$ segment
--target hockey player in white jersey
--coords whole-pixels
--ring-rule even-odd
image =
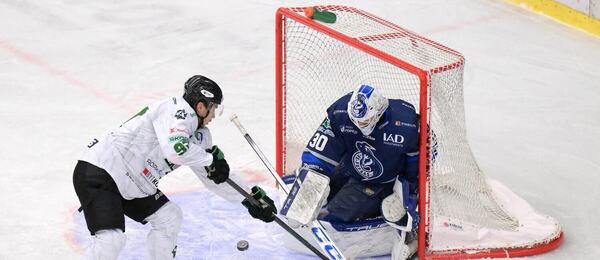
[[[189,166],[200,179],[208,178],[217,184],[224,183],[229,176],[229,166],[221,150],[212,144],[211,133],[206,126],[222,109],[223,94],[219,86],[213,81],[203,76],[197,75],[186,80],[184,97],[174,97],[159,101],[143,109],[119,127],[103,135],[94,138],[87,146],[87,150],[75,167],[73,178],[74,187],[81,204],[89,231],[93,237],[91,244],[86,250],[84,259],[116,259],[125,244],[125,216],[143,224],[150,223],[152,228],[147,238],[148,259],[173,259],[176,252],[176,242],[182,219],[182,210],[172,202],[157,188],[159,180],[181,165]],[[248,209],[253,216],[271,216],[270,212],[274,211],[274,207],[255,208]],[[273,219],[256,217],[266,222]]]

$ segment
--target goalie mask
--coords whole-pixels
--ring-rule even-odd
[[[358,89],[354,91],[349,101],[347,111],[350,119],[359,129],[363,134],[367,136],[371,134],[376,124],[384,113],[388,106],[388,99],[383,96],[374,88],[368,85],[361,85]]]
[[[208,78],[200,75],[195,75],[188,79],[185,84],[183,97],[190,106],[195,110],[198,103],[202,102],[210,113],[211,108],[215,110],[215,116],[221,116],[223,109],[222,101],[223,103],[223,94],[219,86],[215,82]],[[199,115],[200,120],[208,116],[208,112],[205,116]]]

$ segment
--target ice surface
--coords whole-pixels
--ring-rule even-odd
[[[236,112],[248,130],[270,159],[274,159],[274,14],[277,7],[329,3],[356,6],[462,52],[466,58],[465,85],[466,116],[469,141],[481,167],[491,177],[500,181],[526,200],[537,210],[557,218],[565,229],[566,238],[561,248],[535,259],[594,259],[599,257],[600,167],[600,39],[503,1],[478,0],[340,1],[182,1],[69,1],[8,1],[0,2],[0,136],[4,136],[0,157],[4,170],[1,176],[0,259],[78,259],[85,241],[81,215],[73,212],[79,205],[72,186],[72,169],[85,146],[94,136],[119,125],[152,100],[180,94],[185,80],[193,74],[204,74],[217,81],[224,89],[227,112]],[[199,248],[223,246],[224,250],[234,250],[237,237],[220,244],[227,237],[209,235],[227,231],[225,220],[216,218],[212,223],[195,214],[200,207],[211,212],[219,210],[219,206],[199,201],[214,202],[189,170],[184,169],[166,176],[160,187],[183,207],[186,219],[180,249],[182,259],[209,259],[219,252],[192,253],[182,245],[195,244]],[[232,124],[225,117],[213,123],[214,142],[224,150],[231,165],[253,181],[266,182],[268,174]],[[131,250],[143,251],[144,231],[132,223],[128,226],[129,244],[123,256],[138,259]],[[251,244],[246,256],[256,253],[260,232],[252,233],[260,224],[249,224],[240,218],[240,232]],[[199,223],[211,223],[205,231],[199,227]],[[243,229],[247,223],[253,229]],[[269,231],[278,228],[264,226]]]

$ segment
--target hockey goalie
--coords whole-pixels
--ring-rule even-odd
[[[417,211],[418,143],[418,116],[413,105],[400,99],[387,99],[378,91],[377,86],[361,85],[352,92],[343,96],[328,107],[326,117],[308,142],[301,155],[301,166],[291,176],[295,181],[281,211],[292,226],[306,225],[317,218],[330,230],[335,231],[330,233],[347,258],[372,256],[392,254],[392,259],[407,259],[416,252],[416,235],[419,218]],[[303,251],[302,247],[290,240],[288,244],[291,248]]]

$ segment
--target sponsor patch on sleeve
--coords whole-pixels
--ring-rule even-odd
[[[329,118],[325,118],[325,121],[324,119],[321,125],[324,129],[331,129],[331,124]]]
[[[330,120],[327,118],[325,118],[325,119],[320,126],[319,125],[318,131],[323,133],[331,137],[335,137],[335,135],[333,131],[332,130]]]
[[[169,143],[180,142],[188,143],[189,142],[189,138],[185,136],[181,135],[172,135],[174,136],[169,136]]]

